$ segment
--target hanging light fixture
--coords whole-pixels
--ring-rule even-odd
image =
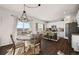
[[[42,5],[40,4],[36,5],[38,6],[32,7],[28,6],[24,4],[24,9],[22,14],[20,18],[19,19],[20,21],[25,22],[29,21],[29,20],[26,13],[25,8],[25,7],[30,8],[37,8],[37,7]]]
[[[25,9],[25,3],[24,5],[24,9],[22,14],[20,18],[18,19],[23,22],[25,21],[28,21],[27,15]]]

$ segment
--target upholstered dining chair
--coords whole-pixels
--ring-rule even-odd
[[[22,42],[15,43],[14,38],[13,40],[13,35],[11,33],[10,37],[12,41],[13,45],[13,55],[14,55],[17,48],[23,47],[24,49],[24,53],[25,51],[25,44]]]

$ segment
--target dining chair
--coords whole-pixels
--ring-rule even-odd
[[[25,44],[22,42],[15,43],[14,38],[13,40],[13,35],[11,33],[10,37],[12,41],[13,45],[13,55],[14,55],[17,48],[23,47],[24,49],[24,53],[25,51]]]
[[[33,54],[39,54],[41,50],[41,39],[40,35],[36,36],[38,35],[34,35],[33,38],[32,49],[33,47]]]

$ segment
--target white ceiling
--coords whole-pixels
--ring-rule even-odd
[[[66,15],[72,15],[70,14],[75,15],[76,15],[77,12],[79,7],[78,8],[79,5],[77,4],[41,4],[41,6],[37,8],[28,8],[26,7],[27,16],[28,15],[42,20],[49,21],[60,20],[61,19]],[[13,12],[20,13],[21,15],[23,8],[23,4],[1,4],[0,7],[0,9],[3,8]],[[32,5],[30,6],[34,6],[36,5]]]

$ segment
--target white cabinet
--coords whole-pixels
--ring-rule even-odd
[[[75,50],[73,51],[78,51],[79,53],[79,34],[72,34],[72,48]]]
[[[59,32],[58,31],[57,36],[60,37],[64,38],[64,32]]]

